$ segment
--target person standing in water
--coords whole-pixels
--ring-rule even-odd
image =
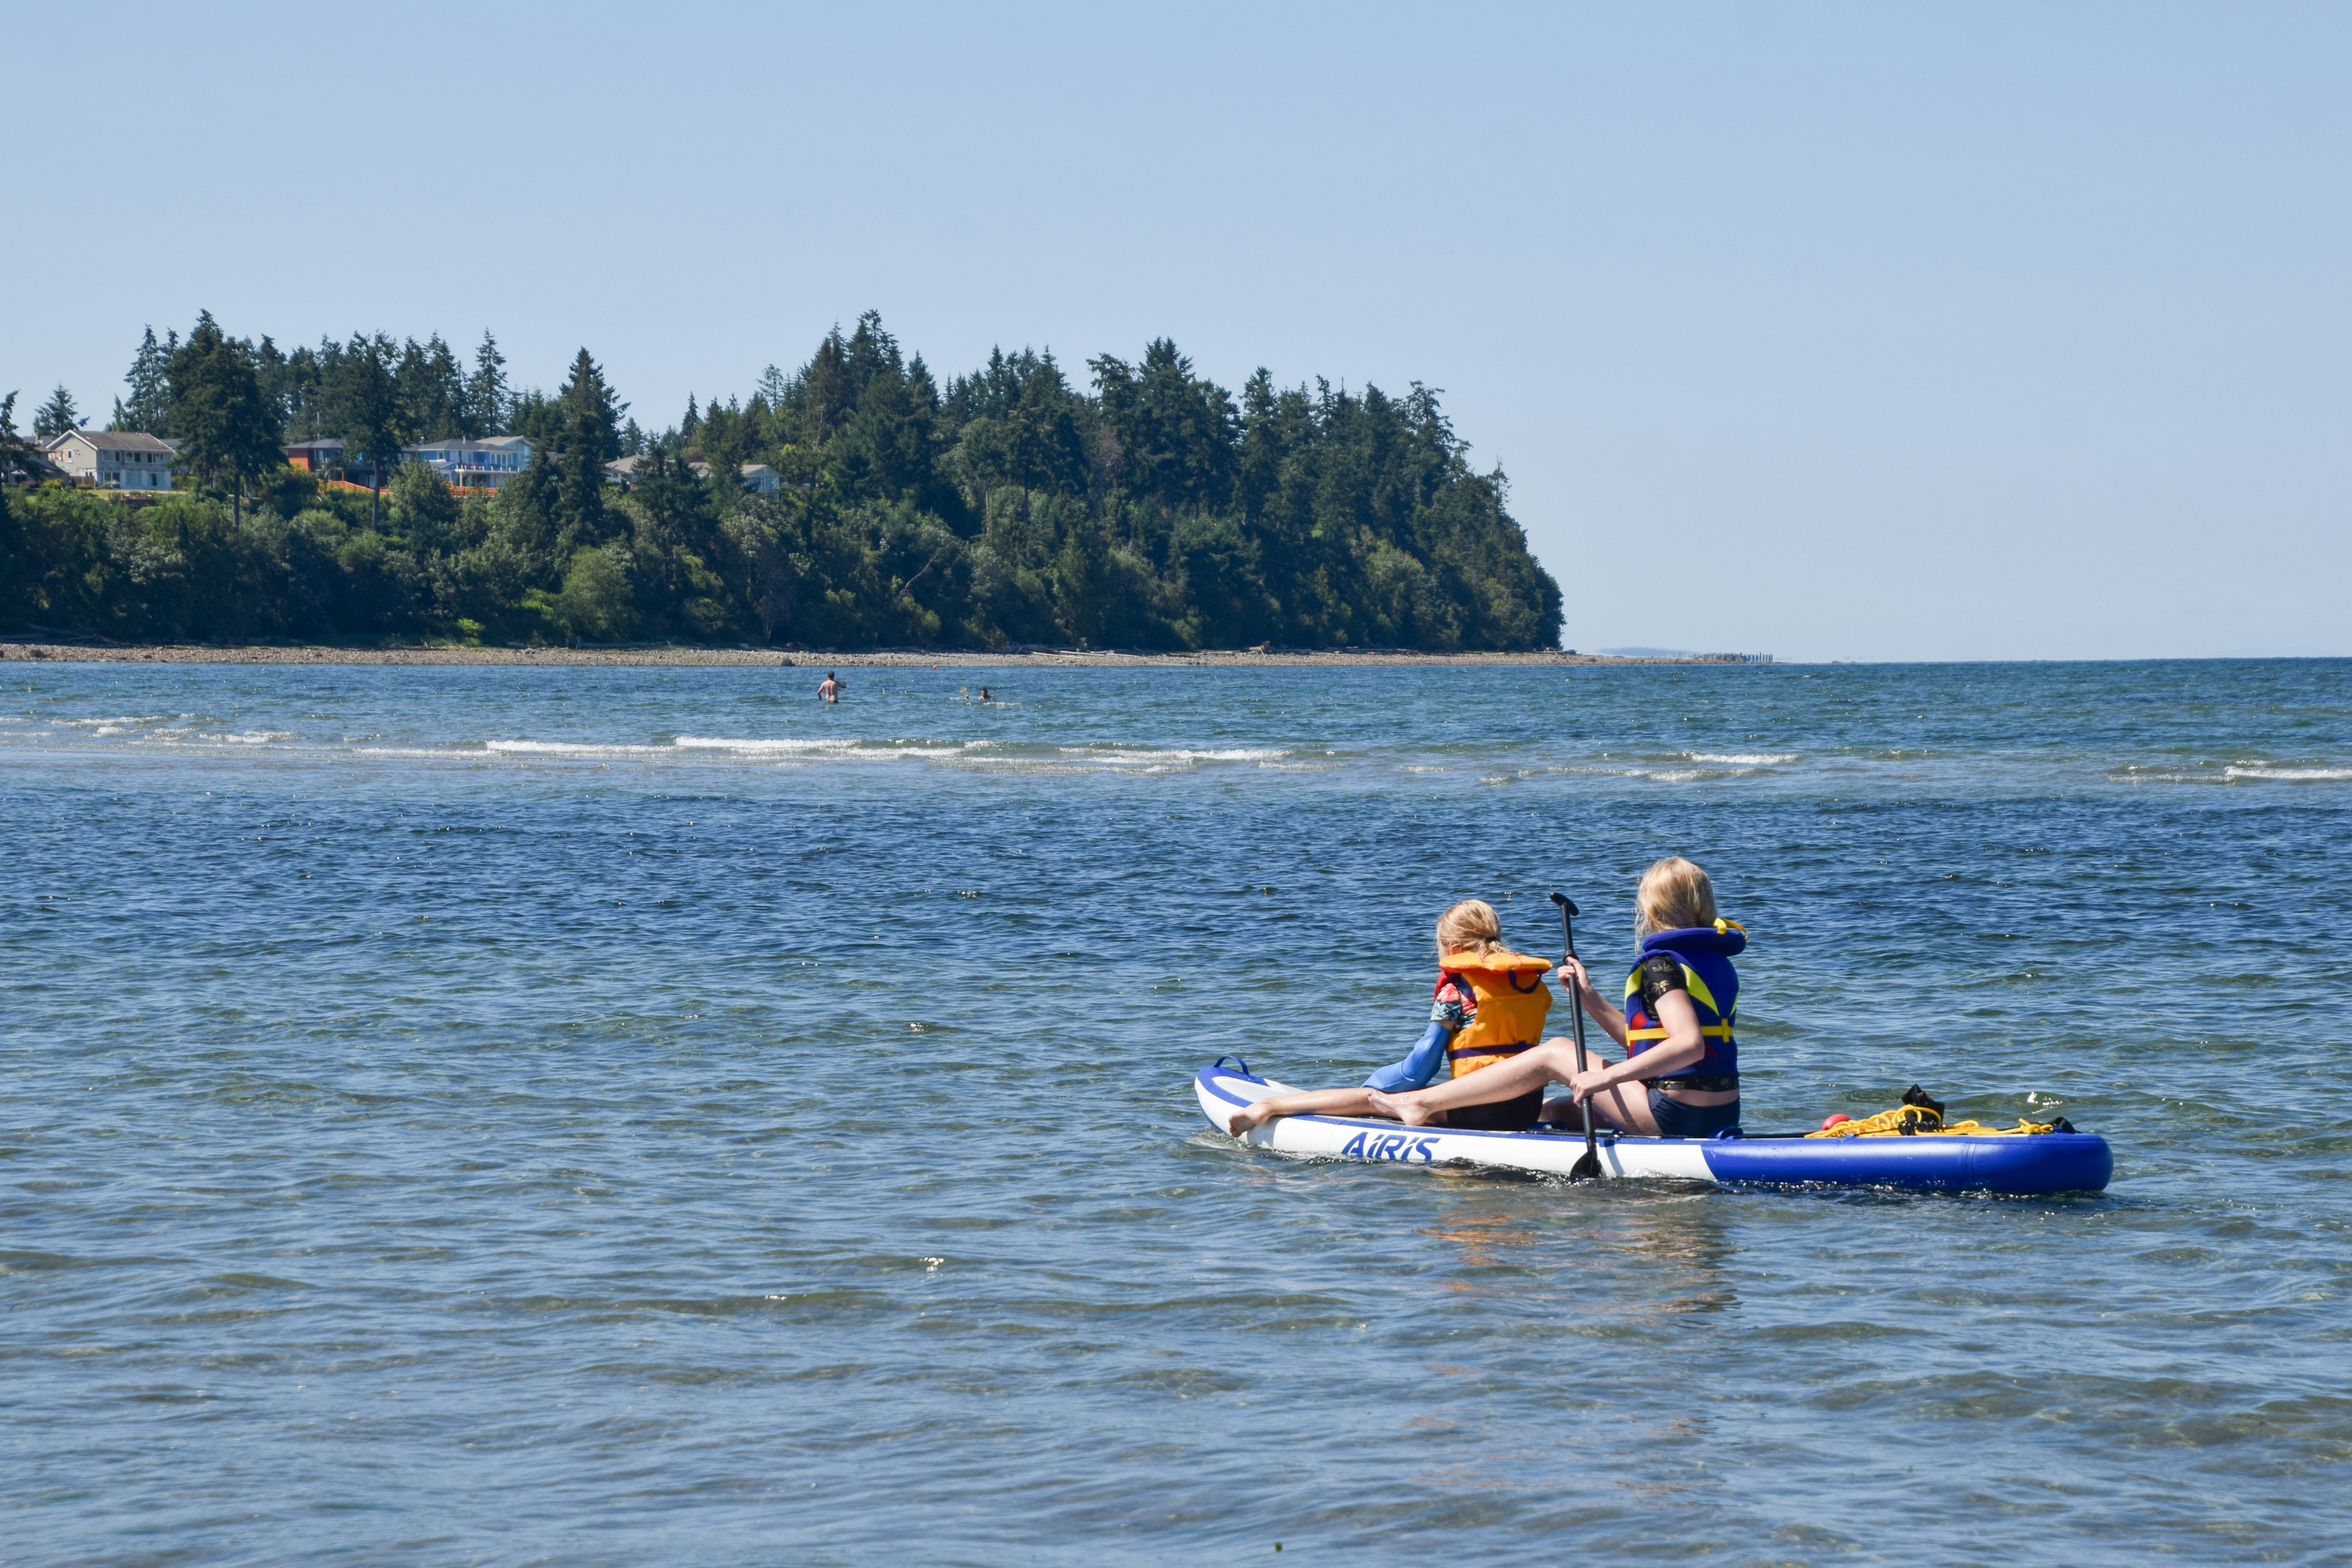
[[[1544,981],[1550,960],[1515,952],[1502,943],[1497,913],[1484,900],[1469,900],[1448,908],[1437,921],[1435,935],[1440,971],[1427,1029],[1409,1057],[1374,1072],[1363,1086],[1269,1097],[1235,1110],[1228,1119],[1228,1131],[1236,1137],[1275,1117],[1303,1114],[1366,1115],[1383,1096],[1425,1086],[1449,1063],[1456,1085],[1487,1075],[1536,1045],[1552,999]],[[1512,1094],[1480,1097],[1446,1117],[1451,1127],[1523,1131],[1534,1124],[1542,1107],[1543,1079]]]
[[[845,687],[835,672],[829,671],[824,680],[821,683],[817,694],[822,701],[830,704],[836,704]]]
[[[1652,865],[1635,895],[1638,955],[1625,984],[1622,1012],[1598,994],[1581,963],[1570,958],[1557,972],[1582,1008],[1628,1053],[1620,1062],[1593,1059],[1579,1073],[1571,1041],[1557,1037],[1478,1075],[1408,1094],[1369,1093],[1371,1110],[1417,1126],[1444,1111],[1457,1126],[1463,1109],[1563,1082],[1571,1097],[1547,1109],[1545,1120],[1581,1129],[1585,1113],[1598,1116],[1598,1125],[1649,1137],[1705,1138],[1738,1125],[1740,1108],[1735,1021],[1739,979],[1731,962],[1747,945],[1744,929],[1717,916],[1715,894],[1705,870],[1687,859],[1669,857]]]

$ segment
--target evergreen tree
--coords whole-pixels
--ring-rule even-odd
[[[37,439],[47,440],[79,426],[79,413],[68,390],[59,384],[47,400],[37,409],[33,417],[33,431]]]
[[[169,368],[173,434],[181,441],[178,461],[205,482],[227,488],[232,500],[232,523],[238,520],[245,491],[251,481],[278,464],[278,426],[267,405],[247,345],[224,335],[208,311],[204,311],[185,343],[173,353]]]
[[[266,333],[252,352],[252,363],[273,430],[282,438],[292,418],[296,394],[291,361]]]
[[[568,449],[593,457],[600,471],[603,464],[621,456],[620,417],[628,405],[616,399],[589,352],[583,346],[574,360],[570,375],[557,398],[563,416],[564,440]]]
[[[369,466],[371,495],[370,528],[381,526],[381,490],[398,464],[406,436],[396,376],[399,352],[389,336],[380,333],[371,337],[356,332],[337,357],[328,395],[331,428],[346,443],[345,462],[363,455]]]
[[[583,346],[574,360],[571,374],[552,405],[556,417],[552,450],[544,454],[556,477],[553,519],[564,538],[581,546],[601,544],[613,529],[604,501],[604,465],[620,456],[619,416],[626,405],[616,400],[595,363]],[[534,453],[534,467],[541,461],[541,454]]]
[[[128,400],[117,400],[110,429],[160,433],[169,428],[171,415],[169,368],[172,355],[178,351],[179,342],[175,328],[161,343],[149,325],[124,380],[131,391]]]
[[[466,383],[462,418],[462,432],[467,438],[478,439],[507,432],[510,409],[505,361],[491,333],[486,330],[475,357],[475,370]]]
[[[460,435],[467,399],[466,380],[446,342],[436,332],[424,346],[410,339],[404,343],[394,374],[401,428],[405,440],[413,444],[449,438]]]

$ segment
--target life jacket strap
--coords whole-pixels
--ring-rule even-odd
[[[1533,1043],[1507,1045],[1489,1043],[1456,1048],[1449,1047],[1447,1054],[1449,1061],[1458,1061],[1465,1058],[1483,1057],[1503,1057],[1516,1055],[1533,1047]]]
[[[1629,1029],[1627,1040],[1663,1040],[1669,1037],[1670,1031],[1664,1027]],[[1729,1023],[1701,1026],[1700,1032],[1703,1037],[1727,1041],[1733,1038],[1733,1028]]]

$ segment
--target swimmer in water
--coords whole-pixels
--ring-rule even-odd
[[[821,700],[829,704],[836,704],[845,687],[835,672],[829,671],[817,691]]]

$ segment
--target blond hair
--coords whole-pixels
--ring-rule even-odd
[[[1643,877],[1636,894],[1636,940],[1658,931],[1714,925],[1717,918],[1717,904],[1707,873],[1692,861],[1679,857],[1667,857],[1654,863]]]
[[[1447,953],[1469,950],[1486,954],[1503,949],[1498,915],[1486,901],[1473,899],[1455,903],[1441,915],[1435,927],[1436,946],[1441,958]]]

